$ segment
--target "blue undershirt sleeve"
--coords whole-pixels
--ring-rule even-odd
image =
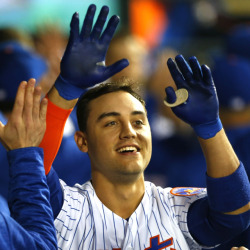
[[[53,167],[52,167],[49,173],[46,177],[47,177],[47,182],[50,192],[50,202],[52,209],[54,217],[54,219],[56,218],[60,211],[63,205],[63,194],[59,178],[56,172]]]
[[[204,246],[215,246],[219,244],[223,243],[233,238],[238,235],[246,229],[247,229],[250,224],[249,220],[250,216],[250,211],[237,215],[230,215],[218,212],[210,209],[207,197],[205,197],[195,202],[190,206],[187,219],[187,222],[190,233],[195,240],[200,244]]]
[[[14,150],[8,152],[8,158],[10,166],[10,174],[9,205],[12,219],[7,221],[3,213],[1,218],[6,226],[6,232],[8,236],[10,246],[14,246],[10,249],[57,249],[57,244],[52,211],[49,200],[50,196],[49,190],[47,184],[43,163],[43,149],[35,147],[28,148],[22,148]]]
[[[241,162],[239,168],[229,176],[220,178],[215,178],[207,177],[207,197],[201,199],[196,201],[190,206],[187,217],[187,222],[190,233],[197,242],[205,246],[214,246],[225,242],[235,237],[248,228],[250,224],[250,209],[246,212],[236,215],[225,214],[225,212],[230,212],[238,209],[247,204],[250,200],[250,185],[243,165]]]

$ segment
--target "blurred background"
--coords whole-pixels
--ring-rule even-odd
[[[121,23],[120,28],[125,26],[130,28],[131,31],[145,38],[151,47],[157,46],[162,43],[175,44],[179,46],[180,44],[186,48],[190,43],[190,39],[195,37],[201,48],[205,48],[209,45],[218,44],[222,34],[223,35],[236,24],[248,22],[250,17],[250,4],[248,0],[240,0],[236,1],[232,0],[104,0],[100,1],[94,0],[55,0],[51,1],[47,0],[0,0],[0,27],[13,27],[27,31],[35,34],[39,28],[49,25],[55,25],[59,27],[67,34],[70,20],[73,12],[78,11],[82,17],[87,7],[90,3],[94,3],[99,7],[105,4],[110,7],[110,14],[118,14],[121,18]],[[175,22],[175,29],[172,28],[172,22]],[[168,28],[168,34],[171,38],[167,38],[166,33]],[[184,30],[180,25],[186,25]],[[184,38],[181,43],[178,38]]]
[[[195,55],[201,63],[209,65],[212,71],[220,102],[220,116],[230,140],[249,172],[250,166],[250,160],[248,149],[250,138],[250,8],[250,0],[101,0],[0,0],[0,109],[6,118],[13,102],[18,83],[32,76],[36,77],[45,94],[50,89],[59,73],[60,69],[60,62],[68,40],[70,22],[73,12],[79,12],[81,24],[90,3],[97,4],[97,14],[103,5],[108,5],[110,9],[109,17],[117,13],[122,19],[108,51],[106,61],[108,65],[122,58],[129,58],[130,66],[115,76],[110,80],[117,80],[123,76],[133,80],[141,86],[141,93],[147,101],[148,115],[152,130],[153,144],[153,156],[149,167],[146,172],[146,178],[164,186],[205,186],[205,162],[197,140],[191,128],[174,116],[171,110],[165,107],[162,101],[165,97],[165,87],[169,85],[176,87],[165,64],[169,57],[174,57],[178,54],[183,54],[186,58]],[[65,131],[65,136],[72,135],[77,128],[77,124],[73,111],[71,117],[71,124]],[[89,167],[87,173],[76,174],[78,178],[74,179],[73,171],[69,169],[65,178],[72,175],[72,179],[69,183],[81,182],[83,174],[89,178]],[[58,173],[63,168],[58,166]]]
[[[123,58],[129,59],[131,65],[109,80],[117,80],[123,77],[131,79],[141,87],[140,91],[146,100],[149,121],[151,125],[153,148],[152,159],[145,173],[145,178],[160,186],[191,186],[202,187],[206,186],[205,178],[206,164],[196,136],[191,128],[173,115],[172,111],[163,105],[166,86],[176,87],[166,66],[166,62],[169,57],[173,58],[178,54],[182,54],[186,58],[195,55],[201,64],[207,64],[211,68],[220,103],[220,116],[225,130],[230,141],[250,176],[250,0],[86,0],[0,0],[0,120],[5,122],[12,107],[17,87],[20,81],[35,77],[46,95],[56,79],[60,70],[60,62],[67,44],[71,17],[74,12],[78,12],[82,23],[88,6],[92,3],[97,5],[97,14],[103,5],[108,5],[110,9],[109,17],[116,14],[122,18],[115,36],[112,40],[106,58],[107,65]],[[74,141],[74,133],[78,128],[74,109],[65,127],[63,142],[53,165],[59,176],[69,185],[73,185],[77,182],[83,183],[90,178],[90,164],[87,155],[80,152],[77,148]],[[241,246],[250,247],[250,228],[228,245],[222,245],[219,249],[229,249],[233,246]],[[7,197],[8,177],[8,167],[1,171],[0,182],[0,194]],[[7,163],[6,152],[0,145],[0,158]]]
[[[72,14],[77,11],[81,16],[85,15],[85,11],[90,3],[95,3],[98,7],[105,4],[110,6],[110,10],[111,14],[117,13],[121,13],[121,6],[118,1],[114,0],[107,0],[99,1],[95,0],[91,1],[81,0],[52,0],[54,1],[46,0],[0,0],[0,9],[1,13],[0,24],[2,26],[13,26],[30,32],[35,33],[38,28],[45,25],[50,24],[58,25],[66,33],[67,33]]]
[[[110,6],[110,15],[117,14],[121,17],[121,23],[118,29],[126,29],[145,40],[151,52],[157,49],[168,47],[174,48],[185,55],[190,55],[195,54],[201,60],[206,62],[209,60],[208,55],[212,50],[223,50],[224,38],[233,27],[240,24],[247,24],[250,20],[250,2],[247,0],[152,0],[66,0],[0,0],[0,28],[14,28],[31,34],[33,38],[42,39],[40,35],[46,36],[46,33],[55,36],[59,34],[67,36],[69,32],[69,24],[72,15],[76,10],[83,17],[87,7],[91,3],[95,3],[99,9],[104,4]]]

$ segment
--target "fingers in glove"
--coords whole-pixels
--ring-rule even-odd
[[[214,85],[214,84],[211,71],[209,67],[207,65],[203,65],[201,66],[204,82],[208,85]]]
[[[191,82],[193,79],[193,75],[192,71],[190,67],[182,55],[177,55],[175,58],[175,60],[182,74],[186,81]]]
[[[122,59],[118,61],[107,67],[106,68],[105,73],[104,71],[105,78],[109,78],[115,74],[121,71],[129,65],[129,61],[126,59]]]
[[[100,12],[96,22],[93,29],[90,38],[91,36],[91,40],[98,40],[102,32],[105,22],[106,22],[109,11],[109,8],[107,6],[103,6]]]
[[[78,40],[79,38],[79,13],[76,12],[72,17],[70,25],[70,32],[69,41],[69,45],[73,45],[74,41]]]
[[[203,77],[201,67],[196,57],[194,56],[193,56],[189,58],[189,64],[192,70],[194,79],[200,81],[202,81]]]
[[[169,58],[167,62],[167,65],[169,69],[171,75],[178,89],[180,88],[187,87],[187,83],[186,83],[184,78],[183,76],[177,67],[177,66],[172,58]]]
[[[94,17],[96,10],[96,6],[93,4],[91,4],[88,9],[87,12],[87,13],[84,20],[83,25],[82,27],[80,36],[81,40],[85,39],[90,36],[92,28]]]
[[[165,87],[166,97],[167,102],[171,104],[175,102],[177,98],[176,97],[175,90],[170,86],[166,88]]]
[[[118,61],[111,65],[107,67],[106,68],[105,72],[104,73],[105,77],[103,77],[107,79],[109,78],[115,74],[119,72],[129,65],[129,61],[126,59],[122,59]]]
[[[100,42],[107,45],[108,46],[110,42],[113,37],[117,27],[120,21],[120,18],[117,16],[115,15],[111,17],[108,23],[106,28],[103,33],[100,39]]]

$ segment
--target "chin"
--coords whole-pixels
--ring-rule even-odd
[[[124,172],[120,174],[119,175],[118,180],[117,178],[118,183],[123,184],[121,183],[126,184],[133,184],[139,180],[143,174],[143,172],[130,172],[126,171],[128,172]]]
[[[145,169],[141,166],[133,164],[127,164],[123,166],[121,170],[122,173],[123,171],[123,174],[128,175],[137,175],[141,174],[144,170]]]

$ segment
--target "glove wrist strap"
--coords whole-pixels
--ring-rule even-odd
[[[56,80],[54,85],[58,92],[60,96],[67,100],[71,100],[79,98],[80,96],[85,90],[82,89],[75,86],[68,81],[64,79],[61,75],[60,73],[58,77]]]
[[[215,136],[222,128],[223,127],[221,121],[219,117],[217,119],[211,122],[199,125],[192,126],[194,130],[197,135],[198,136],[204,139],[209,139]]]

